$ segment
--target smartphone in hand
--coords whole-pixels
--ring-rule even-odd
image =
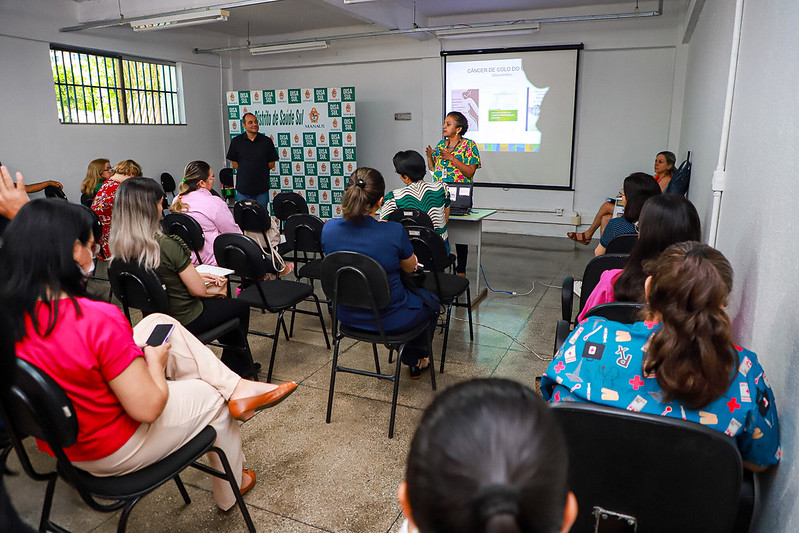
[[[153,329],[145,344],[151,346],[159,346],[165,343],[170,337],[175,327],[175,324],[158,324]]]

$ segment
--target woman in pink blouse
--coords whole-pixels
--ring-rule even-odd
[[[183,179],[179,188],[179,192],[170,208],[172,212],[188,214],[200,224],[205,236],[205,243],[200,252],[200,258],[204,264],[217,265],[213,250],[214,241],[219,234],[226,233],[243,233],[235,221],[225,201],[211,193],[215,177],[210,165],[203,161],[192,161],[186,166]],[[192,256],[192,262],[198,264],[195,256]]]

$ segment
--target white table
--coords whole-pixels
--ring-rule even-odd
[[[464,244],[477,246],[477,275],[475,295],[472,299],[472,305],[475,306],[487,295],[487,289],[481,289],[481,274],[480,270],[482,246],[482,220],[495,213],[497,210],[483,209],[472,209],[470,214],[462,216],[450,216],[447,229],[450,243],[454,252],[454,244]]]

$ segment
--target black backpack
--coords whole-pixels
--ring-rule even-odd
[[[676,194],[686,196],[688,192],[690,181],[692,165],[690,161],[691,153],[689,150],[685,161],[674,171],[671,179],[664,192],[666,194]]]

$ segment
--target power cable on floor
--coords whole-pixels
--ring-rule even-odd
[[[555,358],[552,356],[543,356],[538,353],[524,343],[518,340],[507,333],[494,327],[478,323],[479,322],[473,322],[473,325],[483,327],[494,331],[506,336],[513,342],[521,346],[540,360],[546,362],[551,361]],[[451,319],[456,320],[463,322],[468,322],[468,319],[465,319],[453,316]]]
[[[523,296],[531,294],[534,291],[536,282],[534,280],[531,289],[527,292],[523,293],[519,293],[514,291],[503,290],[493,289],[490,285],[487,279],[484,269],[482,265],[480,265],[480,270],[485,283],[487,287],[491,292],[498,293],[504,293],[513,296]]]

